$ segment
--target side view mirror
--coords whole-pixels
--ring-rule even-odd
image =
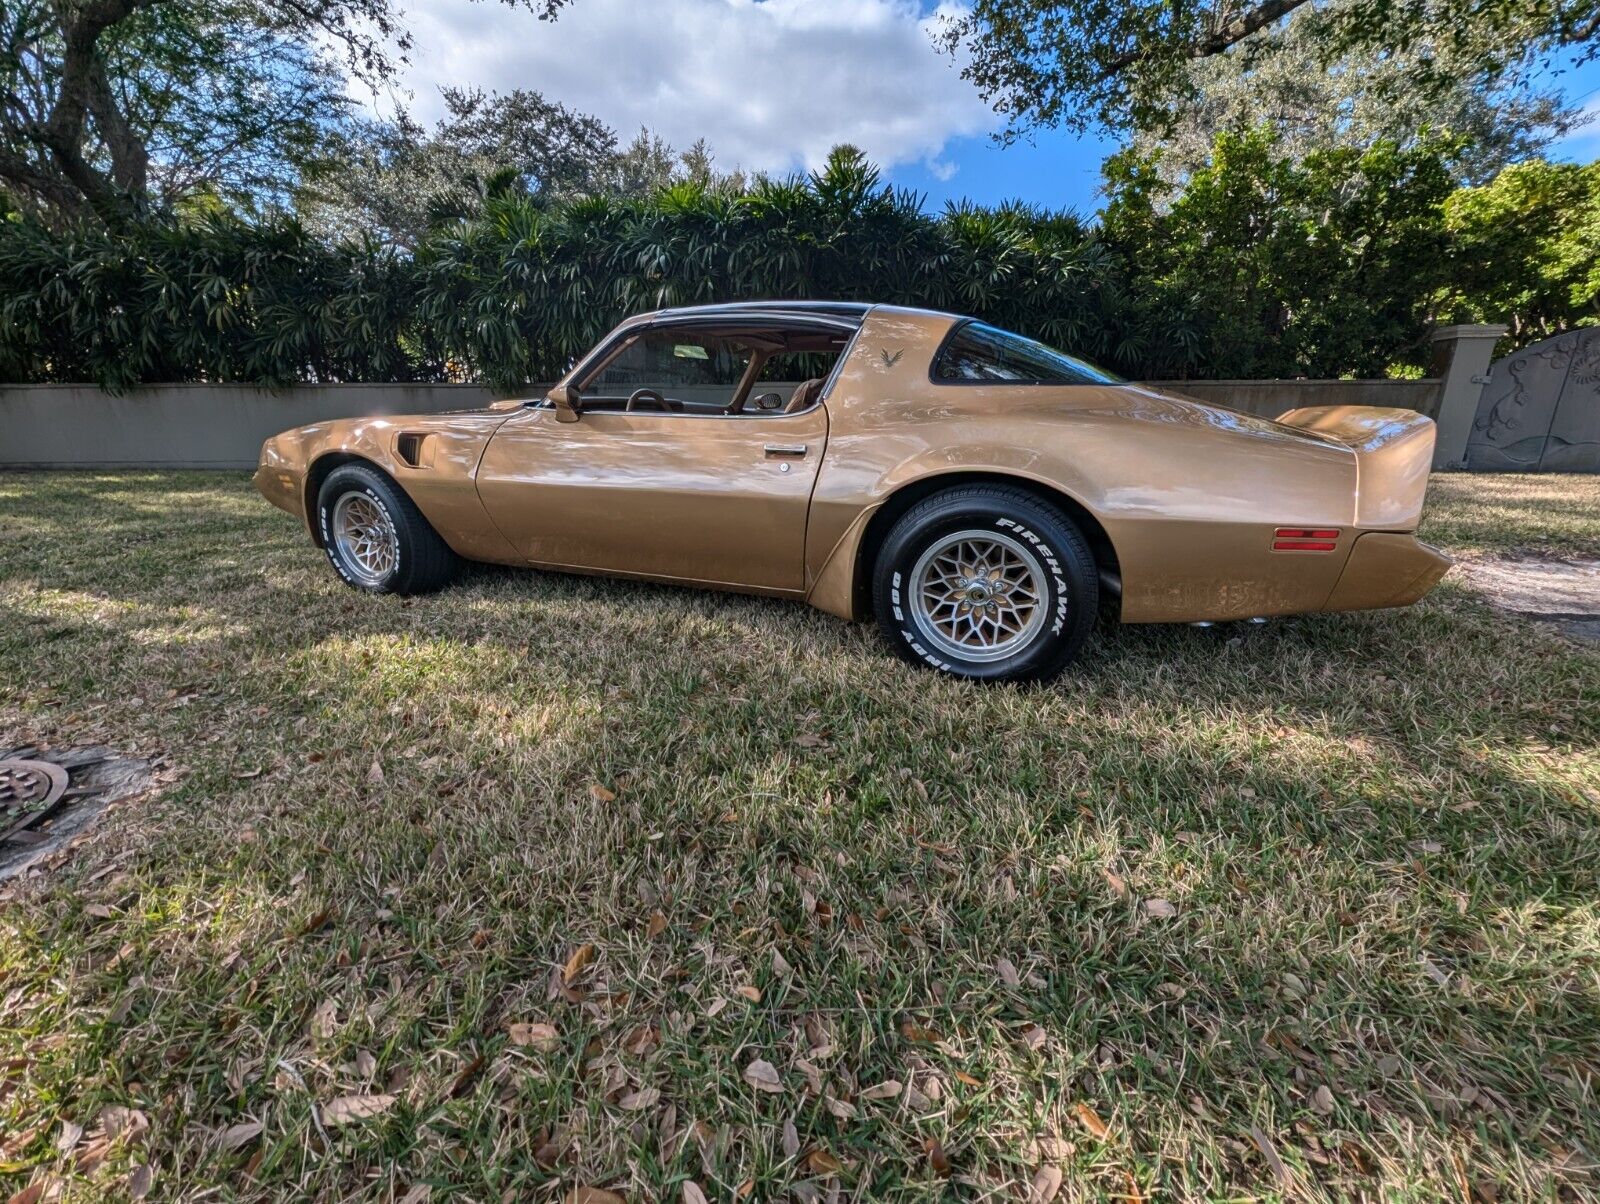
[[[557,420],[563,422],[576,422],[580,414],[580,395],[578,390],[569,383],[552,387],[545,397],[553,406]]]

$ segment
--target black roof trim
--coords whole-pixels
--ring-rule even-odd
[[[874,307],[871,303],[854,302],[765,300],[722,303],[670,308],[657,311],[657,317],[682,317],[703,315],[709,317],[750,315],[754,316],[791,315],[812,315],[861,319]]]

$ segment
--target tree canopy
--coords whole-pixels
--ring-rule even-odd
[[[1160,129],[1192,92],[1191,65],[1218,56],[1271,54],[1270,34],[1292,13],[1303,16],[1325,67],[1352,53],[1414,54],[1407,73],[1410,88],[1437,92],[1466,78],[1482,83],[1506,79],[1533,58],[1571,47],[1581,58],[1594,56],[1600,36],[1600,6],[1593,0],[1479,0],[1469,4],[1439,3],[1435,0],[1200,0],[1179,4],[1166,0],[974,0],[969,7],[944,19],[940,38],[949,50],[969,56],[963,73],[1008,121],[1011,137],[1033,126]]]
[[[314,230],[337,236],[370,233],[397,246],[414,247],[430,229],[475,215],[489,198],[517,194],[543,198],[598,189],[617,158],[615,133],[603,123],[525,89],[502,95],[448,88],[442,94],[447,113],[429,133],[403,111],[388,120],[369,119],[354,123],[336,139],[336,151],[310,173],[296,196],[296,207]]]
[[[1600,323],[1600,162],[1583,165],[1534,161],[1511,166],[1484,186],[1460,190],[1445,200],[1444,215],[1453,247],[1452,263],[1438,308],[1450,319],[1510,323],[1514,342],[1525,343],[1580,325]]]
[[[347,115],[342,86],[346,72],[371,82],[387,78],[411,45],[392,0],[7,0],[0,8],[0,183],[18,203],[62,215],[92,213],[110,222],[183,194],[209,190],[241,201],[282,195],[296,180],[299,168],[327,144],[328,129]],[[505,0],[550,17],[565,0]]]
[[[1278,27],[1258,33],[1252,52],[1216,55],[1188,64],[1183,86],[1189,95],[1157,128],[1135,131],[1130,144],[1145,154],[1159,152],[1161,176],[1175,188],[1209,161],[1218,133],[1243,134],[1264,126],[1273,132],[1279,152],[1299,161],[1314,151],[1347,148],[1362,151],[1385,139],[1406,148],[1426,140],[1450,139],[1456,150],[1450,166],[1458,181],[1484,184],[1510,164],[1528,159],[1584,121],[1580,112],[1550,83],[1515,77],[1487,83],[1475,76],[1470,58],[1454,47],[1420,44],[1402,52],[1359,46],[1330,64],[1319,41],[1321,20],[1313,9],[1299,9]],[[1439,87],[1417,89],[1410,84],[1422,69],[1439,75]]]

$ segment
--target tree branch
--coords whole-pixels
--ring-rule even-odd
[[[123,192],[142,196],[148,185],[149,154],[146,146],[125,116],[112,93],[107,80],[103,63],[96,57],[88,81],[88,105],[111,156],[113,180]]]
[[[1303,5],[1308,0],[1265,0],[1261,4],[1240,14],[1185,49],[1183,57],[1195,60],[1211,57],[1221,53],[1263,28],[1274,23]],[[1149,56],[1149,48],[1141,47],[1115,56],[1101,64],[1100,79],[1107,80]]]
[[[97,102],[109,114],[109,123],[97,111],[96,116],[112,150],[115,176],[142,177],[147,167],[147,156],[141,166],[124,160],[119,165],[113,139],[132,133],[111,99],[97,45],[103,32],[157,0],[99,0],[76,10],[64,8],[63,54],[56,105],[43,125],[33,133],[32,140],[48,150],[58,168],[100,215],[110,220],[121,207],[120,178],[109,177],[88,163],[82,152],[87,118]]]
[[[0,147],[0,177],[26,195],[30,195],[36,200],[50,205],[69,215],[76,215],[83,210],[83,197],[58,176],[42,169],[24,157]]]

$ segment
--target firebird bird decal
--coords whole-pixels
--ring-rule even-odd
[[[887,349],[881,349],[880,353],[885,367],[892,367],[899,361],[903,354],[903,349],[897,350],[891,354]]]

